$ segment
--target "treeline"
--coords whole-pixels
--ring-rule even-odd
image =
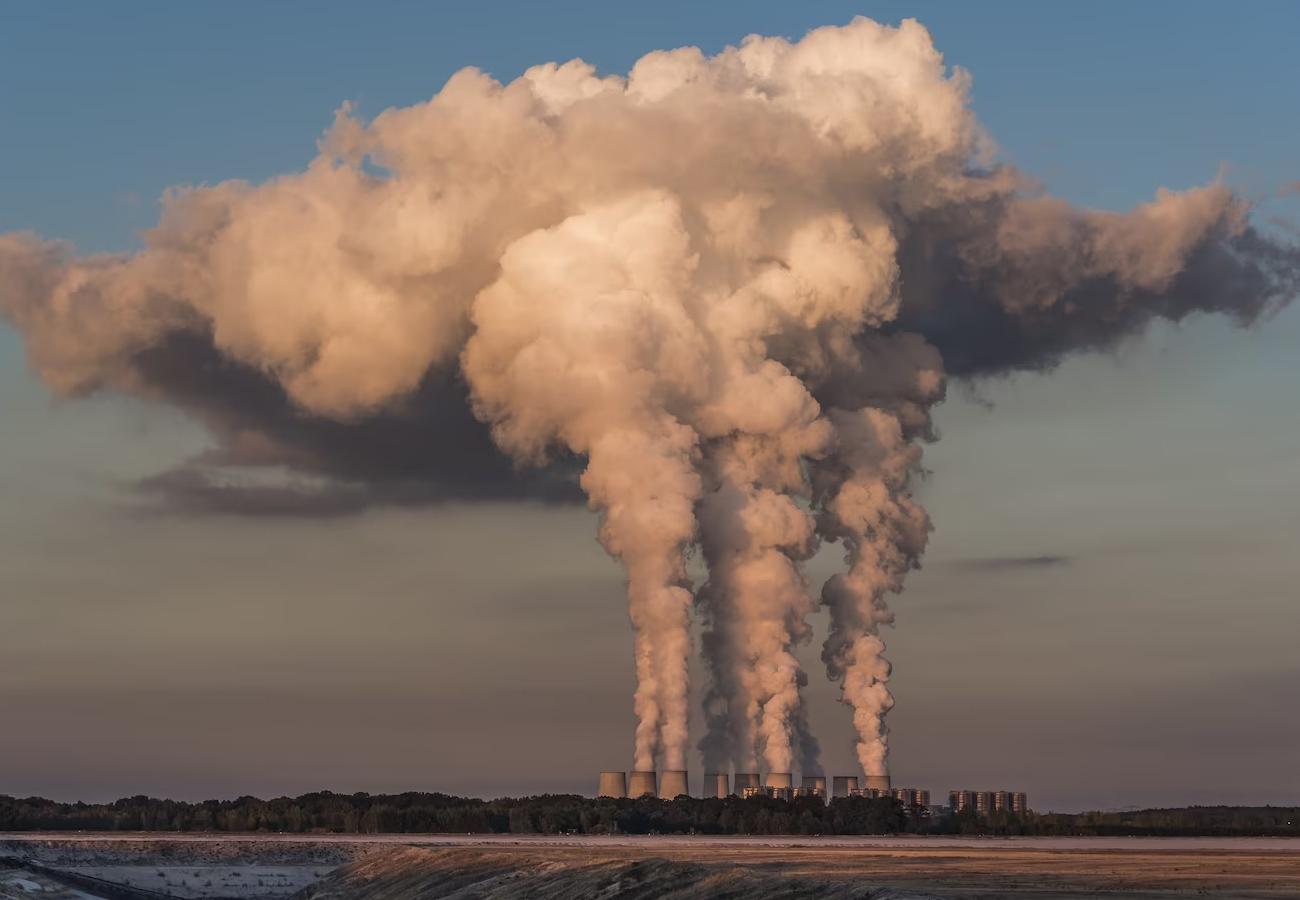
[[[1042,836],[1269,836],[1300,836],[1300,807],[1207,807],[1076,814],[995,813],[981,818],[972,811],[937,817],[909,810],[892,798],[799,798],[789,801],[764,798],[692,799],[592,799],[574,795],[552,795],[487,801],[435,793],[380,795],[319,793],[269,800],[247,797],[234,800],[191,803],[138,796],[103,804],[59,803],[39,798],[0,797],[0,831],[48,830],[374,834],[389,833],[558,834],[741,834],[774,835],[972,834]]]
[[[1089,812],[1077,814],[1044,814],[1033,816],[1034,834],[1051,835],[1136,836],[1300,836],[1300,807],[1278,807],[1198,806],[1183,808],[1152,809],[1111,812]]]
[[[264,801],[254,797],[193,803],[134,796],[106,804],[58,803],[40,798],[18,799],[0,796],[0,831],[54,830],[375,834],[394,833],[553,834],[887,834],[907,830],[908,819],[899,803],[891,799],[843,798],[827,804],[816,798],[787,801],[762,798],[712,800],[681,798],[671,801],[652,799],[592,799],[574,795],[554,795],[486,801],[440,794],[408,793],[398,795],[338,794],[324,792]]]

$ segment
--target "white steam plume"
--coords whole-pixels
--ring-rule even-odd
[[[202,465],[283,465],[346,480],[347,502],[314,505],[336,513],[394,493],[361,490],[400,455],[413,479],[485,485],[481,426],[519,464],[586,459],[580,483],[602,518],[600,541],[625,565],[636,650],[636,767],[686,767],[690,592],[683,559],[697,541],[710,565],[705,649],[713,677],[708,754],[749,769],[760,751],[769,767],[786,771],[808,740],[792,646],[805,637],[814,600],[798,568],[819,537],[844,542],[849,570],[822,591],[834,624],[823,655],[855,713],[864,768],[883,770],[888,693],[878,625],[890,620],[884,602],[922,552],[929,524],[907,488],[944,379],[1052,365],[1066,353],[1106,346],[1160,317],[1219,311],[1247,323],[1295,296],[1300,253],[1253,230],[1246,203],[1221,183],[1182,192],[1164,191],[1129,214],[1080,210],[1046,196],[994,155],[967,105],[968,76],[947,68],[922,25],[909,20],[894,28],[861,19],[792,41],[754,36],[709,58],[693,47],[645,55],[626,77],[600,77],[582,61],[536,66],[506,85],[473,68],[456,73],[431,100],[362,121],[345,104],[307,170],[256,186],[234,182],[169,192],[160,222],[137,254],[78,258],[68,247],[23,234],[0,235],[0,313],[24,335],[30,365],[59,393],[123,389],[183,407],[209,424],[220,446]],[[189,475],[154,480],[154,491],[182,491],[191,508],[223,491]],[[448,408],[467,392],[480,425]],[[419,453],[393,435],[420,435]],[[226,509],[255,511],[266,504],[228,503]]]
[[[814,524],[810,515],[798,506],[792,495],[807,494],[798,460],[826,443],[825,422],[817,418],[803,433],[803,446],[784,447],[779,439],[748,436],[726,440],[710,449],[710,490],[700,507],[701,532],[710,579],[703,595],[712,627],[707,639],[715,685],[715,701],[722,701],[724,714],[711,716],[711,731],[702,744],[708,767],[733,763],[739,771],[756,771],[759,752],[769,771],[791,772],[800,736],[802,671],[791,648],[811,635],[806,619],[815,604],[797,564],[814,551]],[[801,752],[803,766],[816,765]]]
[[[920,560],[930,529],[929,517],[907,494],[908,478],[919,462],[920,448],[909,442],[896,415],[877,408],[866,407],[852,412],[832,409],[829,413],[837,431],[837,450],[826,473],[827,494],[823,499],[822,530],[827,537],[844,541],[848,573],[834,575],[823,588],[823,600],[830,613],[831,632],[822,651],[829,675],[841,683],[844,701],[851,706],[858,736],[857,755],[867,775],[887,775],[887,732],[883,719],[894,703],[887,686],[890,670],[878,626],[894,622],[885,595],[902,590],[903,577]]]
[[[690,592],[686,586],[683,552],[695,533],[694,506],[701,489],[695,466],[696,434],[667,411],[675,399],[693,393],[691,374],[702,364],[703,344],[684,306],[692,265],[675,202],[658,194],[637,197],[567,219],[559,226],[521,238],[503,255],[499,279],[479,295],[473,311],[475,331],[464,352],[464,369],[474,387],[476,408],[492,425],[497,441],[519,459],[537,459],[556,441],[590,460],[581,483],[601,515],[601,543],[627,568],[630,614],[636,633],[635,768],[652,770],[659,750],[668,769],[686,769]]]

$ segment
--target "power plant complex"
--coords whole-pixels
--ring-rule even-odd
[[[996,812],[1024,813],[1029,811],[1025,792],[953,790],[948,793],[949,807],[932,807],[930,790],[917,788],[893,787],[889,776],[869,775],[864,778],[854,775],[834,775],[829,782],[825,775],[803,775],[798,788],[794,784],[793,772],[769,772],[764,778],[758,773],[736,773],[733,778],[726,773],[711,772],[704,775],[702,798],[763,797],[788,800],[803,797],[839,798],[843,797],[894,798],[910,810],[961,812],[972,810],[981,816]],[[619,771],[600,772],[597,796],[605,798],[632,798],[653,797],[670,800],[680,796],[690,796],[688,774],[685,770],[665,770],[660,781],[655,771],[634,771],[629,774]]]
[[[954,813],[972,810],[981,815],[1002,811],[1017,813],[1028,812],[1027,799],[1025,792],[1007,791],[984,791],[954,790],[949,792],[949,806]]]

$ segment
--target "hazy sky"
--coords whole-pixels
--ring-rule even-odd
[[[408,509],[318,521],[185,515],[149,510],[127,486],[204,448],[207,436],[178,413],[114,396],[55,403],[25,368],[18,336],[0,329],[0,793],[95,800],[143,792],[190,798],[307,791],[433,789],[486,795],[593,788],[597,770],[630,765],[632,657],[619,569],[594,542],[595,518],[583,508],[496,504]],[[890,716],[894,781],[942,792],[952,787],[1027,789],[1034,807],[1063,809],[1194,802],[1299,803],[1300,561],[1300,310],[1293,308],[1247,332],[1210,319],[1161,329],[1111,355],[1074,359],[1055,372],[954,389],[936,417],[944,438],[927,449],[923,499],[937,526],[924,565],[897,602],[898,627],[888,635],[898,705]],[[616,73],[648,50],[692,43],[712,52],[753,32],[791,35],[864,13],[888,22],[916,15],[951,61],[973,72],[975,110],[1009,159],[1076,204],[1118,209],[1217,175],[1257,200],[1300,178],[1300,7],[1289,3],[1215,7],[1183,3],[1098,6],[1077,13],[1049,4],[950,5],[857,3],[557,4],[390,3],[363,15],[345,4],[24,4],[0,17],[0,231],[26,228],[94,250],[133,249],[167,186],[237,177],[256,181],[303,166],[340,101],[354,99],[364,115],[429,97],[454,70],[473,63],[506,80],[535,62],[579,56]],[[823,619],[807,659],[812,713],[830,773],[852,766],[851,727],[817,661]],[[1298,217],[1295,198],[1267,200],[1256,217]]]

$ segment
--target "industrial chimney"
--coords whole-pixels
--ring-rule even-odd
[[[826,796],[826,789],[827,785],[825,776],[807,775],[802,776],[802,791],[806,794],[812,794],[816,793],[824,797]]]
[[[766,777],[765,785],[774,788],[788,788],[792,787],[793,778],[792,773],[786,772],[769,772]]]
[[[635,798],[647,796],[654,797],[658,796],[656,772],[652,770],[646,771],[632,771],[630,778],[628,796]]]
[[[760,787],[760,777],[758,773],[736,773],[734,777],[734,791],[737,796],[743,797],[746,789],[751,787],[756,789]]]
[[[664,770],[659,795],[661,799],[673,799],[681,794],[689,796],[688,777],[687,770]]]
[[[725,798],[730,794],[729,777],[726,773],[706,773],[702,795],[706,798]]]
[[[872,790],[882,792],[882,795],[888,795],[891,788],[890,776],[886,775],[867,775],[865,786],[867,790]]]
[[[627,784],[626,773],[619,771],[600,772],[598,792],[597,797],[623,798],[627,796]]]
[[[834,797],[847,797],[854,791],[858,789],[858,780],[857,776],[834,776],[832,781]]]

